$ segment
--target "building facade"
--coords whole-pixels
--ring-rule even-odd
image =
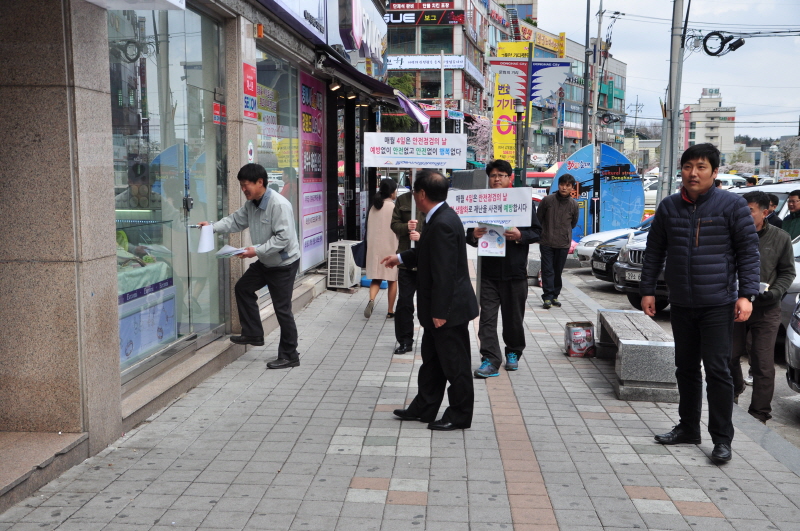
[[[735,106],[723,106],[722,96],[719,88],[703,88],[697,104],[690,104],[683,107],[680,136],[683,150],[698,143],[710,143],[714,145],[725,155],[734,151],[735,119],[736,110]]]
[[[358,238],[360,230],[356,214],[361,190],[375,189],[376,171],[360,166],[360,141],[364,132],[375,131],[378,104],[393,102],[392,89],[376,79],[386,71],[384,5],[380,2],[309,2],[291,7],[274,0],[49,0],[32,7],[23,2],[6,4],[0,40],[6,51],[0,91],[20,112],[18,121],[4,123],[0,206],[9,222],[1,242],[0,287],[4,302],[0,315],[12,331],[0,340],[0,432],[64,435],[64,448],[54,449],[53,472],[96,453],[171,399],[245,351],[224,338],[240,330],[231,288],[249,263],[198,252],[198,221],[217,220],[241,207],[244,201],[236,176],[240,166],[253,161],[267,168],[270,188],[292,202],[302,255],[295,295],[302,303],[324,284],[313,271],[326,259],[327,244],[343,237]],[[215,247],[249,245],[248,231],[214,238]],[[265,320],[271,315],[269,293],[265,288],[259,300]],[[17,493],[37,488],[33,476],[15,483]],[[13,490],[4,489],[0,505],[9,500]]]

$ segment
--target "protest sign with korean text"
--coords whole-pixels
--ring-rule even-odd
[[[532,207],[532,191],[530,187],[522,187],[518,188],[471,190],[448,190],[447,203],[459,216],[465,228],[478,227],[479,223],[498,225],[506,228],[515,227],[529,227],[531,223]]]
[[[467,134],[400,133],[364,133],[364,165],[368,167],[427,168],[448,168],[461,169],[466,168]]]

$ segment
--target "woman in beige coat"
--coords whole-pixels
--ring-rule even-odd
[[[370,317],[374,308],[375,298],[379,292],[381,281],[386,280],[388,284],[388,309],[387,318],[394,318],[393,312],[397,291],[397,283],[398,273],[397,268],[386,268],[380,262],[383,257],[397,253],[398,238],[391,229],[391,222],[393,210],[393,202],[396,197],[397,183],[392,179],[386,178],[381,180],[379,190],[375,196],[367,217],[367,241],[366,276],[371,279],[370,292],[370,299],[364,313],[365,318]]]

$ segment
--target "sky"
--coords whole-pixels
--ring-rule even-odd
[[[701,50],[685,55],[681,93],[682,106],[697,102],[703,87],[720,88],[723,106],[736,106],[736,134],[746,134],[752,137],[778,137],[784,135],[797,135],[800,121],[800,36],[746,38],[744,46],[721,57],[708,56]],[[636,96],[642,105],[639,120],[661,120],[659,97],[663,99],[669,74],[670,34],[673,5],[672,0],[603,0],[604,14],[601,33],[605,39],[612,12],[626,13],[613,24],[610,53],[617,59],[627,64],[626,104],[629,116],[627,123],[632,125]],[[800,34],[800,0],[692,0],[688,27],[706,34],[712,31],[752,32],[796,29]],[[568,38],[581,43],[585,42],[586,20],[586,0],[538,0],[538,26],[544,30],[553,33],[566,32]],[[597,13],[601,0],[591,0],[590,36],[595,37],[597,32]],[[684,0],[684,13],[689,1]]]

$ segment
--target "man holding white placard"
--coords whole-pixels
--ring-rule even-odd
[[[480,341],[481,367],[474,371],[474,377],[483,378],[498,376],[503,361],[497,332],[498,312],[502,311],[503,329],[503,339],[505,344],[506,370],[513,371],[518,369],[518,360],[526,346],[523,320],[528,291],[527,280],[527,269],[529,245],[539,241],[542,228],[536,214],[535,204],[531,199],[531,219],[529,227],[503,227],[502,236],[486,227],[471,228],[467,230],[466,243],[479,249],[495,247],[505,251],[502,256],[481,256],[480,321],[478,336]],[[513,169],[507,161],[498,159],[488,164],[486,170],[489,177],[489,187],[493,189],[509,188],[513,180]],[[481,241],[491,235],[493,242]],[[501,245],[495,240],[504,240]]]
[[[201,222],[200,226],[212,225],[215,233],[234,233],[249,228],[253,246],[247,247],[237,255],[241,258],[258,258],[235,284],[235,295],[243,334],[229,338],[233,343],[258,346],[264,345],[264,335],[256,292],[267,285],[281,332],[277,359],[266,364],[269,369],[278,369],[299,366],[298,335],[292,311],[291,300],[294,282],[299,267],[300,251],[291,204],[277,192],[267,187],[268,177],[266,170],[260,165],[251,163],[242,167],[237,176],[247,201],[240,209],[215,223]]]

